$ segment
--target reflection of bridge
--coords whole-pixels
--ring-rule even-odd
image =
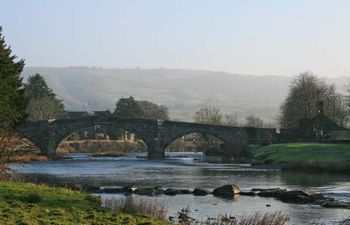
[[[168,121],[151,120],[141,119],[114,117],[116,116],[99,115],[101,116],[91,116],[73,119],[60,119],[51,122],[47,121],[29,122],[18,128],[18,132],[25,138],[29,140],[39,147],[43,154],[52,157],[56,157],[56,149],[62,141],[74,132],[94,125],[109,125],[119,127],[136,134],[136,136],[144,141],[148,148],[148,153],[149,157],[160,157],[164,156],[164,150],[169,144],[178,138],[187,134],[194,133],[210,134],[220,139],[225,142],[239,141],[246,142],[252,139],[262,141],[266,140],[266,132],[268,131],[274,135],[276,130],[262,128],[256,129],[252,128],[236,127],[222,126],[191,123]]]

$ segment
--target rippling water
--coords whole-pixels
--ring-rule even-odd
[[[92,184],[102,186],[122,186],[132,184],[142,187],[152,187],[159,185],[165,188],[184,188],[191,189],[197,187],[211,190],[225,184],[237,184],[241,189],[279,187],[290,189],[299,189],[306,188],[342,200],[350,201],[350,176],[319,174],[289,173],[266,169],[257,169],[245,164],[235,164],[209,163],[194,161],[193,159],[202,157],[201,153],[167,153],[169,158],[162,160],[150,160],[139,157],[146,154],[131,154],[127,156],[118,158],[96,158],[90,157],[85,154],[70,154],[68,159],[45,162],[36,162],[29,164],[14,164],[10,166],[27,180],[35,182],[45,182],[53,184]],[[290,217],[290,224],[313,224],[317,222],[328,224],[338,220],[344,219],[350,216],[350,210],[342,209],[329,209],[311,205],[288,204],[269,198],[239,196],[233,200],[224,200],[210,195],[203,197],[187,195],[149,197],[136,195],[131,195],[135,199],[150,199],[159,201],[167,206],[168,214],[174,216],[180,209],[189,206],[192,210],[191,216],[200,219],[222,215],[249,215],[258,212],[269,212],[282,211]],[[124,198],[124,195],[116,194],[102,194],[103,199],[111,197]],[[272,207],[265,207],[268,203]]]

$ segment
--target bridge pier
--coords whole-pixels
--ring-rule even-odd
[[[165,157],[165,154],[164,149],[163,149],[158,141],[154,141],[156,142],[150,145],[148,145],[148,158],[152,159],[163,158]]]

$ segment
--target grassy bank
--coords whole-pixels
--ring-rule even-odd
[[[165,222],[157,219],[144,216],[138,216],[121,213],[112,212],[111,210],[100,207],[100,203],[99,199],[90,195],[62,188],[55,188],[44,186],[24,183],[4,182],[0,182],[0,225],[21,224],[35,225],[44,224],[65,224],[69,225],[82,224],[154,224],[168,224]]]
[[[344,173],[350,171],[350,144],[315,143],[290,143],[286,144],[277,144],[265,146],[254,150],[253,155],[255,158],[264,160],[266,163],[281,164],[283,165],[283,169],[315,171],[326,172],[340,172]]]

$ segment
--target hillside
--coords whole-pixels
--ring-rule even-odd
[[[25,79],[31,74],[40,73],[45,77],[49,85],[63,101],[68,110],[97,110],[114,109],[115,102],[121,97],[131,95],[140,100],[147,100],[166,105],[169,109],[171,119],[191,121],[195,111],[204,106],[211,105],[220,108],[223,113],[236,113],[242,121],[246,115],[254,115],[262,117],[267,121],[272,121],[277,113],[280,105],[287,93],[289,84],[292,78],[283,76],[261,76],[232,74],[228,73],[197,70],[173,69],[111,69],[80,67],[57,68],[51,67],[26,67],[22,74]],[[342,90],[349,79],[345,77],[329,79]]]

